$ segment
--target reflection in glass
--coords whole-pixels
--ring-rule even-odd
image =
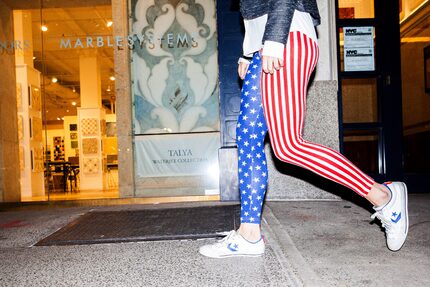
[[[339,19],[349,19],[370,18],[374,18],[374,0],[339,0]]]
[[[378,122],[377,103],[377,81],[374,77],[369,79],[342,79],[342,102],[343,122],[346,123],[369,122]]]
[[[430,49],[430,31],[429,27],[430,19],[430,14],[417,13],[415,16],[411,16],[408,20],[401,23],[401,65],[402,87],[403,130],[404,170],[407,173],[426,173],[430,172],[430,103],[430,96],[426,89],[426,85],[425,64],[429,65],[425,61],[426,49]],[[412,10],[407,7],[406,14],[409,15]]]
[[[344,131],[344,155],[366,173],[375,174],[379,173],[378,148],[378,143],[379,137],[377,131]]]

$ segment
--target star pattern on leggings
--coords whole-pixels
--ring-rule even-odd
[[[263,203],[264,195],[267,185],[267,168],[264,153],[264,139],[267,129],[263,113],[259,83],[261,68],[260,57],[256,54],[253,61],[249,65],[246,78],[243,84],[241,102],[241,106],[237,128],[237,133],[236,140],[238,144],[238,161],[239,183],[241,192],[241,222],[256,223],[260,222],[261,210]]]

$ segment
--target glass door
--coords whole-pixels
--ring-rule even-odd
[[[401,135],[402,131],[400,69],[399,34],[398,29],[399,25],[397,4],[390,7],[383,6],[382,1],[364,0],[359,1],[339,0],[337,5],[339,90],[340,130],[341,151],[361,169],[379,181],[396,179],[400,179],[402,175],[402,147]]]
[[[403,1],[400,10],[401,58],[402,95],[403,99],[403,135],[404,157],[404,174],[409,186],[418,192],[425,192],[424,183],[426,179],[430,178],[430,92],[430,3],[427,1]]]

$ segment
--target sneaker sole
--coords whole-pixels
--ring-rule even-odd
[[[200,253],[202,255],[209,258],[221,259],[225,258],[238,257],[259,257],[263,256],[264,252],[263,254],[234,254],[218,256],[211,256],[206,254]]]

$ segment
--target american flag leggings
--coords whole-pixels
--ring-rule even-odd
[[[365,174],[341,154],[329,148],[304,140],[302,134],[306,105],[306,99],[307,87],[310,76],[316,65],[319,53],[318,44],[301,32],[294,31],[289,33],[289,38],[284,53],[284,67],[272,74],[262,73],[260,53],[256,53],[248,68],[242,89],[240,113],[236,129],[238,150],[239,187],[241,195],[241,223],[260,223],[262,207],[267,184],[267,167],[264,152],[264,137],[268,130],[272,148],[276,157],[283,161],[300,166],[351,189],[362,196],[367,195],[375,181]]]

